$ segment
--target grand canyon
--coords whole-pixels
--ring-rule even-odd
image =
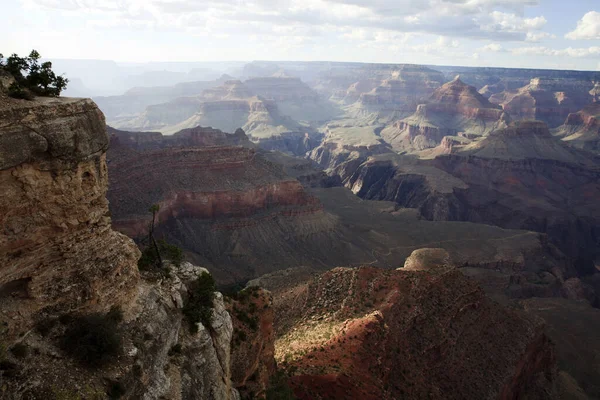
[[[95,78],[74,70],[67,93],[41,93],[50,86],[28,86],[41,68],[31,55],[29,76],[17,75],[0,54],[0,399],[7,399],[465,399],[600,399],[600,216],[600,71],[346,62],[276,61],[231,62],[180,72],[161,70],[123,77],[120,93],[84,92]]]

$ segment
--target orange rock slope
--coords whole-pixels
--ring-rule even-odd
[[[504,308],[488,299],[476,284],[457,270],[443,267],[436,271],[412,267],[405,270],[384,270],[368,267],[354,269],[338,268],[303,282],[285,285],[274,291],[277,326],[276,359],[291,374],[290,383],[299,399],[330,399],[351,398],[374,399],[474,399],[553,398],[555,373],[554,350],[538,322]]]

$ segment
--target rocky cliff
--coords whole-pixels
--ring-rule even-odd
[[[503,109],[514,119],[530,120],[534,119],[546,122],[550,127],[555,127],[563,123],[569,114],[576,112],[592,102],[593,98],[590,92],[594,85],[591,81],[576,81],[560,79],[534,78],[529,84],[517,90],[501,92],[490,97],[491,102],[502,105]]]
[[[489,300],[474,282],[435,258],[418,254],[408,259],[404,269],[389,271],[367,267],[352,269],[338,268],[317,276],[284,280],[266,277],[260,281],[273,292],[277,321],[276,357],[280,366],[288,371],[295,395],[301,399],[365,398],[370,399],[423,398],[455,399],[474,398],[558,398],[555,386],[556,372],[554,349],[542,330],[539,321],[506,309]]]
[[[445,136],[460,136],[471,139],[486,135],[493,130],[505,126],[508,122],[508,117],[499,106],[492,104],[479,93],[475,88],[464,83],[457,77],[452,81],[447,83],[433,93],[426,104],[419,105],[415,113],[410,117],[397,121],[381,131],[381,137],[397,151],[416,151],[438,146]]]
[[[8,101],[0,107],[0,184],[4,190],[0,203],[0,291],[5,315],[17,331],[28,329],[33,321],[31,316],[46,311],[101,310],[108,309],[111,305],[127,303],[135,294],[135,288],[139,279],[136,264],[139,252],[131,240],[112,230],[107,201],[108,173],[105,154],[108,144],[103,115],[91,100],[59,99],[41,99],[35,102],[19,101]]]
[[[161,209],[158,215],[158,231],[173,238],[191,252],[198,252],[214,263],[212,251],[218,251],[222,244],[212,248],[201,245],[216,240],[205,236],[219,236],[221,232],[234,232],[238,229],[260,225],[262,220],[273,220],[282,217],[292,221],[321,212],[322,207],[316,199],[305,191],[300,182],[286,175],[282,169],[269,161],[251,145],[241,129],[235,134],[229,134],[205,128],[196,128],[181,132],[148,146],[140,146],[136,144],[140,140],[125,140],[129,137],[138,137],[133,133],[122,133],[114,136],[109,154],[109,167],[112,178],[108,196],[110,200],[114,226],[119,230],[133,237],[140,237],[146,234],[148,218],[147,209],[151,204],[159,204]],[[225,278],[216,271],[218,279]]]
[[[222,85],[206,89],[200,95],[175,98],[165,103],[148,106],[145,111],[136,116],[115,119],[108,122],[119,129],[136,130],[158,130],[167,134],[172,134],[180,130],[200,126],[211,126],[231,133],[240,127],[257,139],[278,137],[283,133],[299,133],[314,132],[305,125],[301,125],[297,121],[309,122],[327,120],[333,117],[337,112],[333,105],[320,99],[317,93],[299,79],[288,77],[271,77],[267,78],[255,78],[242,82],[238,80],[227,80]]]
[[[106,194],[108,183],[106,152],[109,142],[103,115],[92,101],[79,99],[39,99],[28,101],[7,99],[0,94],[0,182],[5,194],[0,201],[0,259],[2,266],[0,270],[0,396],[9,399],[51,399],[78,398],[195,399],[199,398],[240,399],[231,375],[234,326],[222,295],[216,291],[212,302],[210,322],[197,323],[194,330],[182,311],[194,293],[197,278],[208,270],[184,263],[180,266],[165,264],[165,275],[138,272],[137,263],[140,253],[133,241],[112,229]],[[263,346],[238,346],[248,359],[260,359],[267,365],[273,353],[269,332],[261,331],[254,336]],[[141,147],[151,143],[116,131],[115,136]],[[270,318],[270,303],[265,303],[258,313]],[[193,142],[195,134],[188,132],[183,138]],[[262,379],[267,380],[271,369],[264,369]]]
[[[569,114],[563,125],[556,129],[555,134],[560,137],[569,144],[578,148],[592,151],[597,153],[600,152],[600,103],[593,103],[584,108],[576,113]]]

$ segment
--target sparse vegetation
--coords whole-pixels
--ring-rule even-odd
[[[292,400],[296,399],[291,388],[288,383],[288,379],[285,373],[280,370],[275,374],[271,377],[269,386],[266,392],[266,400]]]
[[[197,323],[201,323],[205,326],[209,326],[212,319],[214,293],[216,289],[215,281],[211,274],[204,272],[198,278],[191,286],[190,296],[188,302],[184,307],[183,312],[187,319],[191,330],[194,334],[198,330]]]
[[[62,76],[57,76],[52,70],[52,63],[48,61],[38,64],[41,56],[36,50],[32,50],[28,57],[20,58],[17,54],[13,54],[6,59],[0,53],[0,69],[11,75],[16,81],[10,85],[8,92],[9,96],[22,99],[32,99],[34,95],[56,97],[67,87],[68,80]]]
[[[160,208],[158,204],[154,204],[148,209],[152,214],[152,220],[149,226],[148,236],[145,244],[142,244],[142,255],[138,262],[138,268],[143,271],[148,271],[159,272],[164,275],[168,275],[168,270],[163,267],[163,259],[170,260],[176,267],[180,266],[183,259],[183,250],[177,246],[168,243],[164,240],[156,240],[154,236],[155,225],[158,212]]]
[[[87,315],[74,315],[70,320],[61,341],[61,346],[63,350],[86,366],[96,368],[102,366],[122,353],[122,339],[119,324],[122,320],[122,312],[115,308],[105,314],[99,313],[95,313]]]
[[[243,310],[238,309],[234,307],[234,314],[237,319],[249,327],[251,330],[256,331],[258,328],[258,318],[255,316],[251,316]]]

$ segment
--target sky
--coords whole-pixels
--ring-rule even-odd
[[[0,25],[0,53],[24,55],[34,48],[45,58],[90,59],[114,60],[120,62],[180,61],[249,61],[256,60],[339,61],[565,69],[600,70],[600,0],[259,0],[0,0],[3,21]]]

